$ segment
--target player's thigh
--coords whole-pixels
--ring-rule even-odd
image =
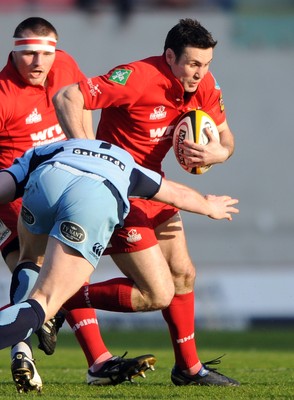
[[[29,260],[41,267],[42,265],[46,247],[48,237],[47,234],[33,234],[27,229],[23,223],[21,218],[19,218],[18,223],[18,232],[19,236],[20,250],[19,263]]]
[[[81,287],[88,277],[93,272],[94,268],[78,251],[73,248],[66,245],[53,237],[49,237],[44,259],[43,267],[41,269],[36,283],[31,293],[30,298],[36,299],[43,307],[46,312],[46,319],[53,317],[65,301],[69,299]]]
[[[188,250],[182,221],[179,214],[177,214],[157,227],[155,231],[161,251],[168,264],[175,283],[176,291],[178,293],[182,291],[191,290],[194,284],[195,276],[195,267],[190,257]]]
[[[135,252],[129,253],[121,253],[112,255],[113,260],[124,274],[135,282],[136,285],[142,293],[147,295],[151,298],[155,299],[159,297],[165,297],[167,302],[174,296],[174,287],[172,278],[169,267],[160,249],[159,245],[155,245],[150,248]]]
[[[48,234],[76,250],[94,266],[98,264],[103,251],[106,247],[113,231],[123,218],[123,205],[118,192],[108,181],[101,177],[79,171],[58,164],[45,166],[30,177],[23,200],[21,216],[24,225],[33,235]]]

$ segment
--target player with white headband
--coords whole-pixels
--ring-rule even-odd
[[[55,53],[55,49],[56,47],[57,41],[55,38],[49,37],[29,37],[25,38],[15,38],[14,45],[14,51],[43,51],[53,53]]]
[[[16,28],[14,34],[13,50],[9,55],[7,63],[0,73],[0,169],[9,167],[14,159],[30,148],[59,141],[66,138],[58,122],[52,102],[53,95],[62,87],[79,81],[85,78],[74,59],[64,51],[56,49],[58,34],[54,26],[45,19],[37,17],[31,17],[21,22]],[[0,249],[5,262],[13,274],[10,295],[11,303],[18,303],[27,297],[38,276],[39,267],[30,261],[17,266],[19,255],[19,245],[17,231],[17,220],[21,205],[21,198],[12,203],[0,206]],[[99,379],[99,373],[107,381],[106,368],[115,367],[119,373],[123,367],[125,372],[134,367],[134,359],[128,359],[117,357],[112,361],[112,355],[103,343],[99,330],[96,314],[93,309],[78,309],[67,316],[67,321],[72,328],[86,356],[90,373],[94,374],[94,380]],[[26,340],[12,347],[11,353],[12,361],[11,369],[18,391],[41,390],[42,386],[42,381],[35,367],[30,341]],[[49,321],[43,329],[39,330],[38,334],[42,349],[48,354],[52,354],[55,348],[58,326],[56,318]],[[89,136],[93,139],[91,111],[83,111],[83,123]],[[139,371],[145,358],[139,358],[138,365]],[[42,266],[42,259],[39,259],[37,265]],[[109,381],[112,382],[113,377],[110,373]],[[119,379],[118,372],[115,378]]]

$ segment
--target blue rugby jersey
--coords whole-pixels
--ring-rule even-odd
[[[34,148],[26,151],[22,157],[15,159],[13,165],[5,170],[13,176],[16,183],[17,189],[15,198],[22,197],[27,182],[31,172],[37,170],[41,165],[59,163],[74,168],[78,170],[103,177],[114,185],[119,192],[125,204],[125,210],[124,217],[129,211],[129,204],[128,197],[134,197],[151,198],[156,194],[160,187],[162,178],[159,174],[143,167],[136,163],[131,155],[127,152],[119,147],[103,141],[98,140],[78,139],[70,139],[68,140]]]

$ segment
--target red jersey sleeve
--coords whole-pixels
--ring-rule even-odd
[[[139,75],[134,73],[134,69],[130,66],[122,66],[115,69],[104,75],[86,79],[80,82],[80,88],[83,94],[86,109],[100,109],[110,107],[130,107],[145,89],[144,84],[136,79]]]

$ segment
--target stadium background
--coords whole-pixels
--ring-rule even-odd
[[[189,17],[199,19],[218,41],[211,69],[222,88],[229,121],[236,138],[236,150],[234,155],[226,164],[216,166],[203,176],[191,176],[180,169],[170,151],[164,164],[168,178],[181,181],[198,189],[203,193],[229,194],[240,199],[240,214],[230,223],[226,221],[213,221],[203,217],[182,213],[184,221],[191,255],[197,265],[198,275],[196,286],[197,307],[196,311],[198,327],[239,329],[260,324],[280,324],[293,325],[294,271],[293,229],[294,225],[293,203],[294,193],[293,177],[294,165],[293,157],[294,141],[293,123],[294,13],[293,1],[254,0],[209,1],[169,0],[162,1],[142,0],[130,2],[129,13],[119,13],[111,1],[93,2],[90,9],[76,7],[73,0],[30,0],[0,0],[0,28],[1,36],[0,67],[4,66],[12,46],[12,35],[15,28],[22,19],[35,15],[44,17],[54,24],[60,35],[58,47],[66,50],[74,56],[85,73],[90,76],[103,73],[117,64],[161,53],[167,31],[181,18]],[[99,312],[100,320],[104,325],[118,324],[126,328],[138,323],[154,327],[163,324],[160,312],[130,315]],[[92,277],[92,281],[105,280],[120,273],[108,257],[104,257],[102,262]],[[8,301],[10,274],[0,259],[1,276],[0,283],[0,305]],[[93,120],[98,121],[99,112],[95,112]]]

